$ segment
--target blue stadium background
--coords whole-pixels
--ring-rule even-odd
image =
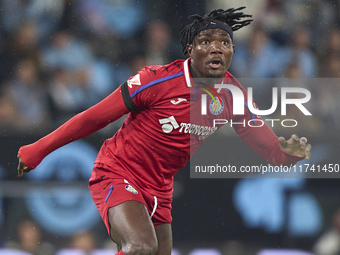
[[[73,238],[81,231],[87,231],[96,241],[91,249],[113,249],[101,219],[92,202],[87,185],[95,156],[104,140],[112,136],[122,122],[121,120],[81,141],[75,142],[53,153],[34,171],[20,179],[16,176],[17,152],[20,146],[33,142],[54,129],[70,117],[98,102],[143,66],[151,64],[166,64],[178,58],[187,58],[181,55],[179,31],[190,21],[186,18],[193,13],[203,14],[215,8],[227,8],[245,5],[254,18],[253,24],[235,33],[235,53],[230,70],[237,78],[274,79],[288,78],[311,89],[313,99],[307,104],[314,117],[306,118],[293,109],[286,117],[298,119],[301,124],[292,129],[274,128],[275,132],[286,137],[293,133],[306,136],[313,145],[313,157],[309,164],[340,164],[338,153],[340,146],[338,131],[340,127],[339,109],[340,82],[340,5],[338,0],[289,0],[285,1],[267,0],[246,1],[198,0],[176,1],[130,0],[2,0],[0,4],[0,233],[0,248],[20,247],[18,227],[27,220],[32,221],[40,232],[39,246],[44,254],[55,254],[72,245]],[[321,237],[337,226],[336,221],[340,204],[338,179],[286,178],[216,179],[190,179],[189,166],[176,175],[173,209],[174,254],[258,254],[265,249],[284,249],[297,250],[318,254],[325,254],[318,246]],[[208,139],[211,144],[224,142],[227,148],[226,161],[236,165],[262,164],[262,160],[236,137],[229,128]],[[268,109],[268,87],[254,98],[261,108]],[[49,253],[40,247],[49,243]],[[309,88],[310,81],[318,85]]]

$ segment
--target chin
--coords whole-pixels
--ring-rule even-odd
[[[215,72],[210,72],[206,75],[208,79],[209,78],[222,78],[225,72],[223,71],[219,71]]]

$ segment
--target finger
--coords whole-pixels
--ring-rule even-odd
[[[18,165],[17,171],[18,169],[18,175],[19,177],[23,176],[24,171],[25,172],[29,172],[30,170],[21,160]]]
[[[291,137],[291,139],[294,140],[292,141],[296,143],[299,142],[299,137],[295,134],[294,133]]]
[[[18,176],[21,177],[23,176],[23,170],[22,169],[18,169]]]
[[[31,169],[26,166],[23,168],[23,172],[29,172]]]
[[[303,145],[307,144],[307,138],[305,137],[301,137],[299,140],[301,145]]]
[[[285,148],[287,145],[287,143],[284,137],[279,137],[278,140],[281,147]]]
[[[19,163],[17,168],[18,174],[18,176],[21,177],[21,175],[20,175],[22,171],[21,165],[19,161]]]
[[[306,154],[305,159],[309,160],[311,156],[311,155],[310,151],[312,147],[311,144],[307,144],[306,149]]]
[[[310,151],[312,147],[311,144],[307,144],[306,149],[308,151]]]
[[[25,166],[20,166],[22,167],[18,168],[18,176],[20,177],[24,175],[22,174],[29,172],[31,169],[29,167]]]

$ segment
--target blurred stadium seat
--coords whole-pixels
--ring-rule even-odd
[[[222,255],[222,253],[216,249],[196,249],[192,250],[189,254],[190,255]]]
[[[264,249],[257,253],[257,255],[314,255],[311,253],[307,252],[298,250],[284,249]]]
[[[22,251],[14,249],[10,249],[4,248],[2,249],[0,249],[0,255],[31,255],[33,254],[29,253]]]

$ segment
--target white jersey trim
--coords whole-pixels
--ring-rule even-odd
[[[189,66],[189,59],[186,59],[184,63],[184,73],[186,81],[188,87],[191,87],[190,75]]]
[[[157,198],[158,197],[154,196],[154,207],[152,212],[150,216],[151,219],[154,214],[156,210],[158,205]]]

